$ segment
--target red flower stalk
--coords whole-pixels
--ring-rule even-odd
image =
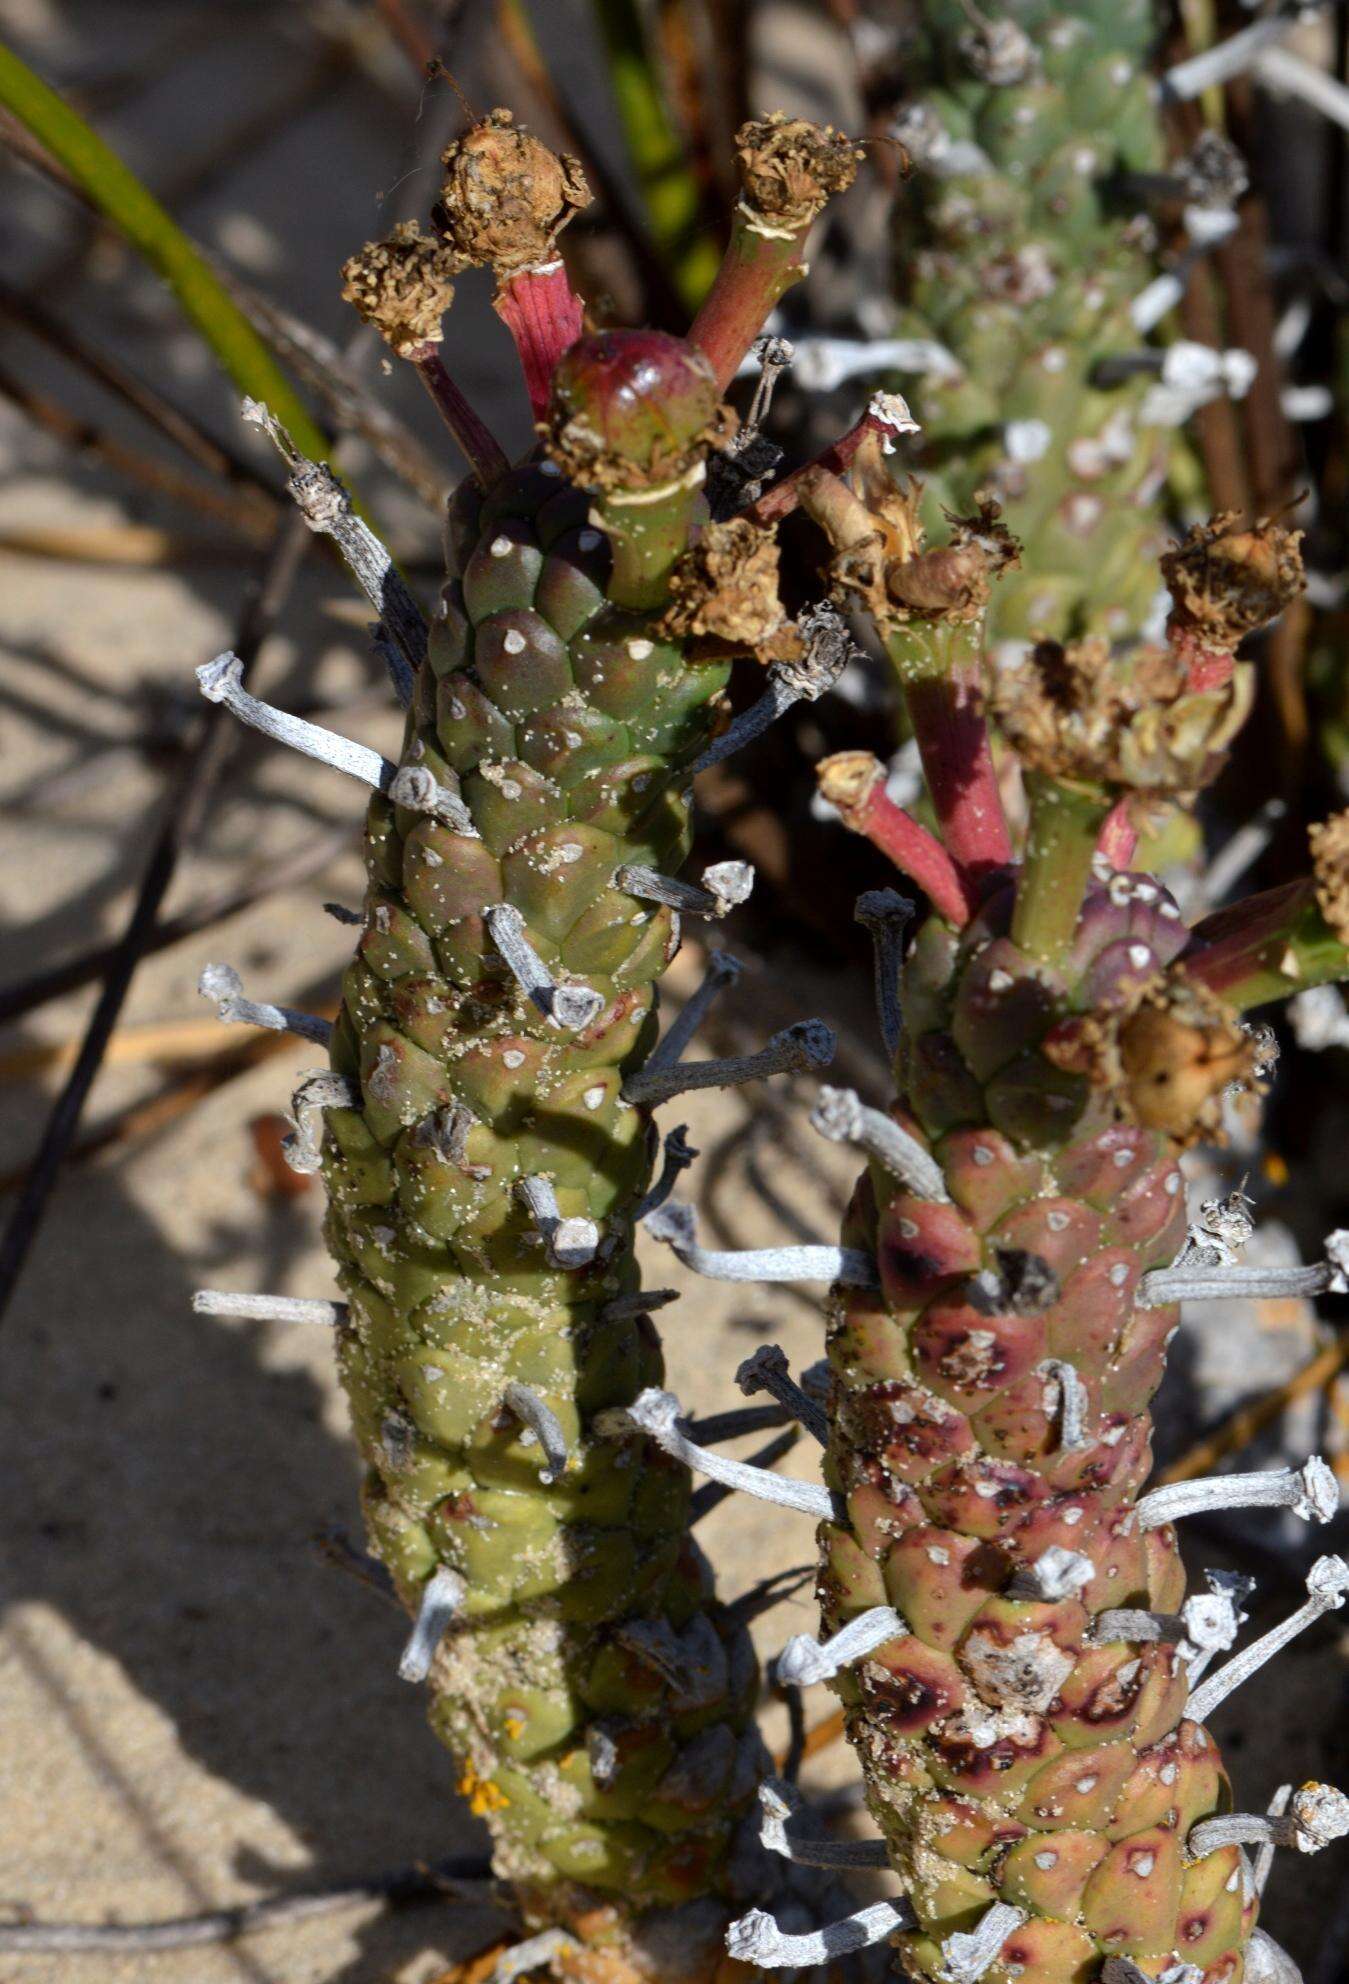
[[[936,838],[886,795],[884,766],[871,753],[846,751],[823,760],[817,769],[821,797],[837,808],[847,828],[865,836],[925,891],[939,915],[958,928],[968,922],[976,909],[975,899],[953,860]]]

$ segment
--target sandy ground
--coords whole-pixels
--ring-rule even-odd
[[[355,1462],[322,1333],[193,1316],[190,1293],[198,1285],[328,1294],[317,1190],[281,1194],[257,1154],[253,1125],[280,1109],[314,1050],[293,1042],[156,1133],[66,1171],[0,1346],[4,1609],[0,1624],[0,1915],[99,1921],[164,1917],[480,1848],[413,1693],[395,1679],[401,1617],[320,1557],[313,1538],[334,1526],[356,1533]],[[192,667],[226,643],[255,558],[236,552],[151,567],[59,562],[0,550],[4,858],[0,870],[8,980],[56,961],[121,928],[163,786],[163,760],[141,748],[148,718],[170,726],[193,705]],[[0,27],[53,75],[90,84],[143,62],[179,34],[185,50],[155,87],[114,104],[103,126],[158,181],[198,177],[181,216],[335,336],[348,336],[333,277],[337,260],[380,220],[372,189],[392,187],[428,150],[402,70],[384,56],[312,93],[278,137],[193,168],[248,106],[298,93],[314,56],[297,8],[0,0]],[[95,1130],[218,1045],[194,985],[204,962],[227,958],[259,993],[303,1004],[333,995],[348,937],[318,906],[360,896],[355,854],[341,853],[321,876],[147,962],[135,979],[118,1048],[95,1088],[86,1126]],[[422,1984],[488,1932],[482,1912],[440,1907],[391,1917],[360,1909],[223,1948],[138,1957],[0,1957],[0,1984],[144,1979],[150,1984]],[[190,338],[172,330],[163,298],[111,243],[97,241],[77,267],[84,225],[26,176],[6,167],[6,267],[206,414],[241,449],[251,445]],[[784,1090],[756,1131],[740,1098],[700,1097],[688,1107],[706,1229],[724,1245],[832,1230],[852,1166],[805,1131],[803,1096]],[[356,818],[353,793],[330,775],[244,739],[168,909]],[[322,704],[351,733],[387,747],[396,727],[339,575],[317,554],[309,559],[259,673],[275,700]],[[727,1404],[737,1359],[770,1336],[800,1365],[821,1354],[817,1299],[702,1283],[663,1318],[673,1384],[693,1408]],[[63,454],[0,410],[0,537],[39,524],[88,530],[132,522],[204,534],[204,528]],[[807,1010],[841,1027],[847,1076],[878,1093],[865,986],[752,960],[713,1044],[746,1048]],[[1329,1640],[1287,1660],[1247,1723],[1246,1795],[1324,1768],[1323,1709],[1344,1684]],[[0,1172],[30,1155],[62,1069],[57,1059],[91,1010],[89,990],[55,1001],[7,1033]],[[735,1499],[705,1525],[727,1594],[810,1555],[809,1525]],[[510,439],[522,439],[497,325],[470,292],[456,316],[455,365]],[[1332,1876],[1295,1867],[1273,1895],[1284,1933],[1306,1947]],[[762,1624],[765,1649],[813,1623],[808,1591]],[[26,340],[12,341],[28,377],[70,388]],[[409,547],[430,542],[412,507],[389,505]],[[568,63],[581,62],[561,1],[548,17]],[[427,426],[405,381],[388,381],[388,402]],[[838,1749],[814,1767],[816,1784],[850,1775]],[[386,486],[357,450],[348,463],[379,494]],[[692,954],[674,975],[678,997],[697,975]],[[649,1263],[652,1282],[678,1280],[665,1256]]]

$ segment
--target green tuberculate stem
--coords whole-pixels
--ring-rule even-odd
[[[1030,813],[1024,861],[1018,884],[1012,927],[1013,942],[1030,956],[1050,966],[1060,962],[1073,941],[1101,829],[1111,804],[1103,790],[1029,771],[1025,777]]]
[[[47,149],[93,203],[170,286],[182,308],[243,394],[265,403],[290,432],[299,449],[315,458],[325,455],[329,443],[266,348],[191,241],[125,163],[86,122],[4,44],[0,42],[0,102]]]
[[[595,0],[594,10],[629,155],[636,173],[652,232],[682,301],[690,309],[696,308],[714,279],[718,261],[717,245],[700,232],[700,198],[681,135],[669,116],[636,0]]]

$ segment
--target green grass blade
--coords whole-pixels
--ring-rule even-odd
[[[73,178],[85,194],[168,283],[182,308],[242,393],[263,401],[286,427],[303,453],[322,458],[329,444],[282,371],[187,236],[129,168],[89,125],[6,45],[0,41],[0,102],[32,133]]]
[[[655,240],[686,306],[692,311],[702,302],[720,262],[719,245],[705,233],[696,182],[688,164],[684,142],[669,113],[652,59],[639,9],[632,0],[595,0],[594,11],[623,131]]]

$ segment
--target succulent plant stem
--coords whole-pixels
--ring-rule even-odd
[[[494,307],[515,341],[534,418],[540,420],[547,409],[552,374],[561,355],[582,334],[583,308],[580,298],[573,292],[564,263],[560,259],[501,278],[494,299]]]
[[[825,470],[839,477],[845,473],[868,434],[878,434],[887,442],[897,433],[915,433],[920,427],[910,414],[906,402],[897,394],[880,393],[873,396],[862,415],[847,431],[812,460],[783,478],[742,513],[758,526],[765,528],[791,514],[801,503],[803,479],[812,471]]]
[[[1001,802],[983,709],[978,623],[957,622],[894,630],[886,644],[902,682],[908,715],[920,751],[928,792],[939,822],[943,844],[967,880],[978,883],[1011,861],[1011,844]]]
[[[727,388],[782,295],[806,274],[807,266],[802,254],[809,228],[776,227],[742,203],[736,210],[729,242],[713,282],[693,322],[688,336],[711,360],[720,390]]]
[[[867,753],[844,753],[823,761],[819,768],[821,796],[836,806],[846,826],[868,839],[925,892],[936,910],[946,921],[959,928],[969,921],[976,907],[973,896],[947,851],[933,835],[887,795],[883,766]]]
[[[1101,791],[1039,773],[1027,772],[1025,779],[1030,812],[1024,859],[1018,882],[1012,926],[1012,940],[1034,959],[1052,965],[1059,962],[1072,944],[1109,801]]]
[[[1287,997],[1291,994],[1345,976],[1347,949],[1321,916],[1311,880],[1299,880],[1264,892],[1216,913],[1194,927],[1194,946],[1183,959],[1186,974],[1220,996],[1239,1012]]]
[[[667,597],[671,571],[688,544],[704,479],[704,468],[700,465],[662,487],[637,491],[614,490],[595,496],[591,518],[607,534],[612,554],[612,575],[606,592],[612,604],[635,611],[659,607]]]
[[[427,341],[412,348],[406,354],[467,462],[475,479],[484,491],[489,490],[510,467],[505,453],[486,425],[474,410],[445,367],[438,343]]]

